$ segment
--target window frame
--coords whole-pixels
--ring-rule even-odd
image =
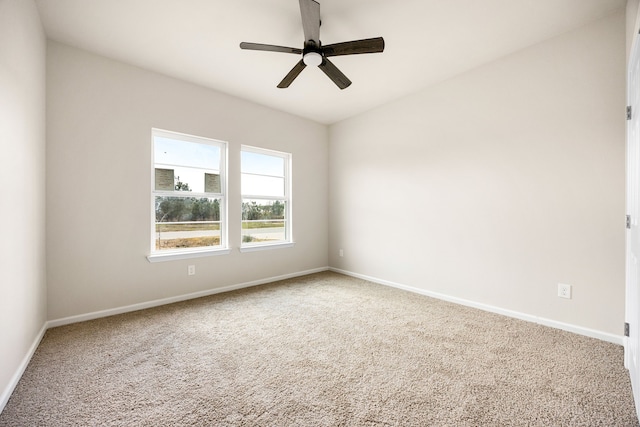
[[[225,141],[155,128],[152,128],[151,137],[150,215],[150,251],[147,257],[149,262],[157,262],[229,254],[231,250],[229,246],[228,231],[228,143]],[[180,194],[181,192],[156,190],[155,181],[156,160],[155,155],[155,137],[162,137],[184,142],[215,146],[220,148],[220,162],[219,166],[220,186],[220,193],[195,193],[191,192]],[[155,249],[156,233],[156,213],[155,200],[157,196],[177,197],[186,198],[190,197],[219,199],[220,207],[220,245],[214,246],[206,246],[187,248],[160,250]]]
[[[241,234],[239,252],[250,252],[273,249],[294,247],[295,243],[293,238],[292,179],[292,155],[291,153],[247,145],[241,145],[240,154],[241,159],[240,164],[240,188],[242,188],[242,177],[244,173],[242,166],[242,153],[246,152],[276,157],[282,158],[284,162],[284,196],[271,196],[244,194],[241,189],[240,199],[243,204],[245,199],[274,201],[281,200],[285,200],[285,240],[270,242],[244,243],[242,237],[242,226],[244,222],[242,218],[242,207],[240,214],[240,222],[241,226],[240,233]]]

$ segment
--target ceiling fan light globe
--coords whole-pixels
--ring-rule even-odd
[[[305,65],[310,66],[317,66],[321,65],[323,58],[322,60],[322,55],[316,52],[307,52],[303,57],[303,61]]]

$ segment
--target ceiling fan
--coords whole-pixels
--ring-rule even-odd
[[[321,23],[320,16],[320,4],[314,0],[299,0],[303,30],[305,38],[303,49],[264,44],[243,42],[239,44],[241,49],[278,52],[302,55],[301,59],[276,87],[281,88],[288,88],[306,66],[317,66],[341,89],[346,89],[352,82],[327,58],[335,56],[384,52],[384,41],[381,37],[345,42],[322,46],[319,36]]]

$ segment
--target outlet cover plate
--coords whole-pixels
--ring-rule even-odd
[[[572,285],[559,283],[558,286],[558,297],[569,299],[571,299],[572,287],[570,286]]]

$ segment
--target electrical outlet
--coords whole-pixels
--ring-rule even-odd
[[[195,265],[189,265],[188,268],[188,275],[194,275],[196,274]]]
[[[572,285],[559,283],[558,286],[558,297],[564,298],[571,299],[571,286]]]
[[[340,249],[339,252],[339,256],[342,257],[343,257],[343,253],[344,255],[343,250],[344,249]]]

